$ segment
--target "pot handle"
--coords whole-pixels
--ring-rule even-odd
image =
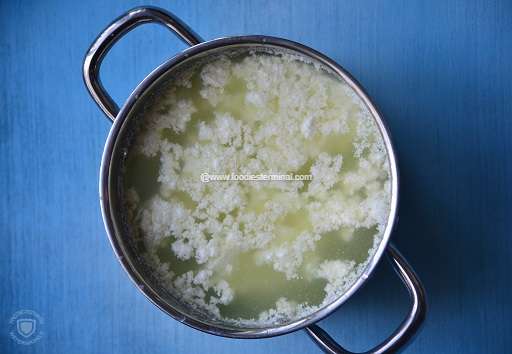
[[[418,330],[425,317],[427,307],[425,293],[424,289],[419,279],[412,268],[405,259],[394,246],[390,244],[387,249],[387,254],[393,267],[405,285],[409,293],[411,300],[411,308],[407,317],[395,331],[382,343],[363,354],[372,354],[395,353],[400,348],[405,345],[408,341]],[[314,342],[327,354],[355,354],[340,346],[333,338],[317,325],[311,325],[305,329]]]
[[[167,28],[183,41],[191,46],[198,44],[204,40],[199,36],[178,18],[168,11],[155,7],[140,7],[130,10],[115,20],[98,36],[89,49],[85,57],[83,67],[83,76],[85,84],[90,94],[99,107],[112,122],[120,111],[118,106],[104,88],[99,77],[100,66],[105,56],[114,44],[125,34],[136,27],[144,23],[157,23]]]

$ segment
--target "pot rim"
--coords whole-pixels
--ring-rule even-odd
[[[189,47],[163,63],[156,68],[139,83],[122,106],[114,121],[106,141],[101,161],[99,186],[100,204],[102,216],[109,240],[120,263],[130,278],[147,298],[161,310],[178,321],[203,332],[223,337],[247,339],[272,337],[286,334],[304,328],[321,320],[336,310],[356,292],[368,279],[379,262],[388,244],[396,219],[398,200],[398,169],[394,150],[388,129],[381,115],[361,85],[348,71],[331,59],[318,51],[296,42],[277,37],[258,35],[222,37]],[[237,329],[203,322],[179,311],[165,301],[151,286],[139,272],[137,268],[125,254],[123,243],[116,235],[116,230],[110,200],[111,163],[115,145],[119,138],[121,129],[138,101],[155,82],[175,66],[192,57],[217,48],[246,45],[268,46],[288,49],[320,62],[339,76],[352,88],[365,104],[377,124],[385,145],[390,168],[391,184],[391,193],[390,210],[385,230],[376,251],[363,272],[347,291],[334,301],[303,318],[287,324],[269,328],[253,328]]]

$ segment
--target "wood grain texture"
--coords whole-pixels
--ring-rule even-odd
[[[407,353],[507,353],[512,346],[512,291],[510,287],[512,262],[512,67],[512,3],[508,1],[318,1],[186,1],[151,1],[177,14],[206,39],[235,34],[269,34],[299,41],[331,56],[360,80],[385,115],[397,148],[401,177],[400,221],[392,238],[423,279],[429,298],[429,314],[422,331],[408,348]],[[110,125],[86,93],[81,77],[82,58],[90,43],[107,24],[124,11],[142,3],[135,1],[9,1],[0,1],[0,230],[3,242],[0,248],[0,353],[263,353],[317,353],[315,345],[301,332],[266,340],[231,340],[203,334],[178,323],[161,313],[137,291],[116,261],[104,232],[99,209],[97,185],[100,156]],[[345,305],[321,324],[343,343],[353,350],[364,350],[389,334],[405,313],[407,296],[385,262],[381,264],[372,280]],[[185,47],[161,27],[149,25],[136,30],[114,48],[104,64],[104,83],[119,103],[152,68]],[[18,309],[33,309],[46,319],[44,339],[31,346],[16,345],[8,336],[8,319]]]

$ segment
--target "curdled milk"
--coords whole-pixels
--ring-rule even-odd
[[[162,285],[181,300],[214,318],[240,325],[261,326],[292,321],[304,316],[333,301],[347,290],[363,271],[380,241],[389,215],[390,193],[389,161],[380,133],[368,110],[349,86],[322,68],[287,54],[250,53],[223,56],[182,73],[179,78],[161,87],[150,102],[136,140],[128,155],[125,178],[125,196],[127,213],[133,233],[144,246],[145,258]],[[200,181],[203,173],[214,175],[243,174],[247,175],[270,174],[311,175],[312,180],[270,181]]]

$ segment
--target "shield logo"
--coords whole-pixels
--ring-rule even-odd
[[[26,338],[30,337],[36,330],[36,326],[37,324],[35,319],[22,318],[17,320],[17,330],[19,334]]]

